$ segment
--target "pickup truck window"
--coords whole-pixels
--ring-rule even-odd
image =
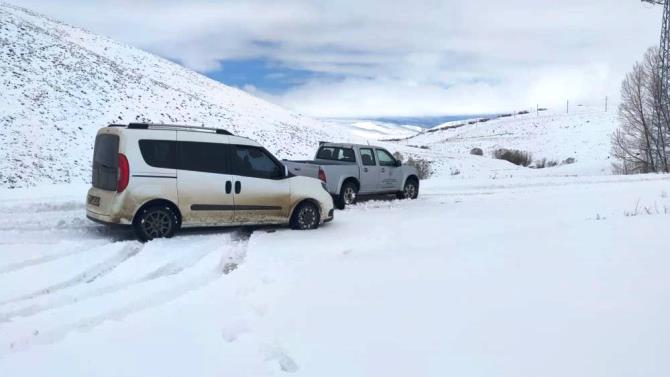
[[[388,152],[384,150],[380,149],[376,150],[380,166],[395,166],[395,160],[392,155]]]
[[[368,148],[361,148],[360,151],[361,158],[362,160],[362,164],[365,166],[375,166],[376,164],[375,158],[374,155],[373,150]]]
[[[326,146],[320,148],[317,153],[316,159],[339,161],[348,162],[356,162],[355,154],[352,148],[330,147]]]

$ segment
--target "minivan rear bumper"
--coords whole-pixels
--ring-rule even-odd
[[[94,222],[106,225],[110,225],[127,226],[131,224],[124,220],[119,220],[119,218],[111,216],[99,214],[88,210],[86,212],[86,217],[90,220]]]

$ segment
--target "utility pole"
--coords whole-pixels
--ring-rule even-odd
[[[570,114],[569,113],[569,100],[566,100],[566,113]]]
[[[660,68],[661,83],[663,96],[662,103],[666,110],[670,105],[670,0],[643,0],[641,1],[653,4],[662,5],[664,8],[662,20],[662,27],[660,39],[660,46],[659,50],[660,56]]]
[[[609,111],[608,110],[608,96],[606,96],[605,99],[605,112]]]

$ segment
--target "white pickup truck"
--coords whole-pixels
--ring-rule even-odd
[[[359,195],[395,194],[400,198],[417,199],[419,190],[419,180],[417,171],[413,166],[404,165],[385,149],[377,146],[350,144],[326,143],[322,142],[314,160],[304,161],[294,161],[284,160],[284,164],[292,174],[317,178],[323,181],[327,191],[333,196],[336,208],[342,209],[347,205],[354,204]]]

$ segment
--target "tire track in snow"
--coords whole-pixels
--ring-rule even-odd
[[[85,249],[81,249],[60,253],[52,254],[26,260],[19,262],[8,264],[4,266],[0,266],[0,274],[4,274],[17,271],[29,267],[36,266],[42,264],[81,253],[90,251]]]
[[[111,272],[122,263],[140,252],[143,246],[137,242],[133,242],[124,246],[114,255],[103,262],[99,263],[75,276],[69,279],[29,294],[24,295],[0,302],[0,306],[11,303],[33,299],[37,297],[43,296],[66,289],[79,284],[86,283],[90,283],[94,281],[98,278]]]
[[[129,288],[135,285],[144,283],[153,280],[177,274],[195,265],[214,250],[208,249],[203,250],[190,251],[177,260],[166,263],[141,277],[110,285],[87,291],[81,294],[62,297],[58,297],[50,302],[30,305],[11,311],[0,314],[0,322],[5,322],[15,317],[27,317],[35,315],[45,311],[83,302],[89,299],[115,293]]]
[[[170,302],[190,292],[203,287],[234,271],[245,259],[250,236],[253,231],[239,231],[232,238],[233,243],[229,247],[222,250],[219,262],[214,268],[210,269],[204,274],[191,278],[175,286],[135,299],[120,307],[109,310],[101,314],[88,316],[54,328],[43,331],[35,330],[31,333],[15,339],[7,344],[6,349],[0,349],[0,358],[7,354],[21,351],[27,349],[36,344],[49,344],[59,341],[73,331],[88,331],[108,321],[121,320],[135,313],[156,307]]]

